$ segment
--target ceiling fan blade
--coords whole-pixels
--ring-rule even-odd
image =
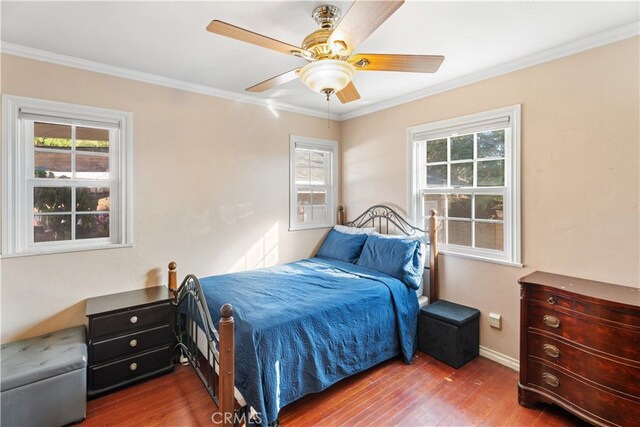
[[[294,46],[268,37],[218,20],[214,20],[206,27],[207,31],[224,36],[280,52],[288,55],[295,54],[299,54],[304,51],[299,47]]]
[[[438,55],[412,55],[390,54],[356,54],[350,57],[348,61],[354,65],[357,70],[368,71],[396,71],[409,72],[432,73],[436,72],[444,60],[444,56]]]
[[[356,0],[338,24],[332,33],[329,39],[330,46],[337,41],[341,41],[345,43],[347,52],[351,52],[372,33],[398,9],[404,2],[404,0],[382,1],[358,1]]]
[[[263,92],[267,90],[295,79],[298,77],[298,72],[299,68],[297,68],[266,80],[246,89],[246,91],[255,92]]]
[[[361,98],[361,97],[352,81],[346,87],[336,93],[336,95],[339,100],[343,104],[357,100]]]

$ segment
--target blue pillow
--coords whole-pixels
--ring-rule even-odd
[[[372,235],[368,237],[357,265],[363,267],[385,273],[400,280],[412,289],[418,289],[422,281],[423,265],[421,245],[419,240],[413,239],[391,238]]]
[[[362,249],[368,236],[365,234],[345,234],[332,229],[328,234],[316,255],[316,256],[326,258],[333,259],[350,263],[356,263],[362,251]]]

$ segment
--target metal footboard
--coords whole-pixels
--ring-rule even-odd
[[[180,286],[176,290],[176,265],[172,262],[169,266],[169,286],[174,295],[174,304],[176,348],[181,350],[182,355],[193,368],[207,391],[217,406],[219,411],[212,416],[220,415],[215,422],[225,427],[233,426],[238,417],[235,411],[235,401],[234,396],[235,374],[234,325],[232,305],[224,304],[220,311],[221,317],[218,330],[214,327],[199,280],[192,274],[187,275]]]

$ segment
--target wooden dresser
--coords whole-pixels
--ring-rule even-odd
[[[535,272],[520,279],[521,291],[521,319],[519,403],[529,408],[539,401],[556,404],[595,425],[637,425],[640,420],[640,289],[541,272]]]
[[[91,397],[173,369],[172,352],[173,341],[171,300],[167,287],[160,286],[127,292],[108,295],[87,299],[86,314],[89,320],[88,335],[88,373],[87,395]]]

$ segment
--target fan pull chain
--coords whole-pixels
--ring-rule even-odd
[[[327,96],[327,127],[330,128],[330,115],[329,106],[330,108],[329,96]]]

